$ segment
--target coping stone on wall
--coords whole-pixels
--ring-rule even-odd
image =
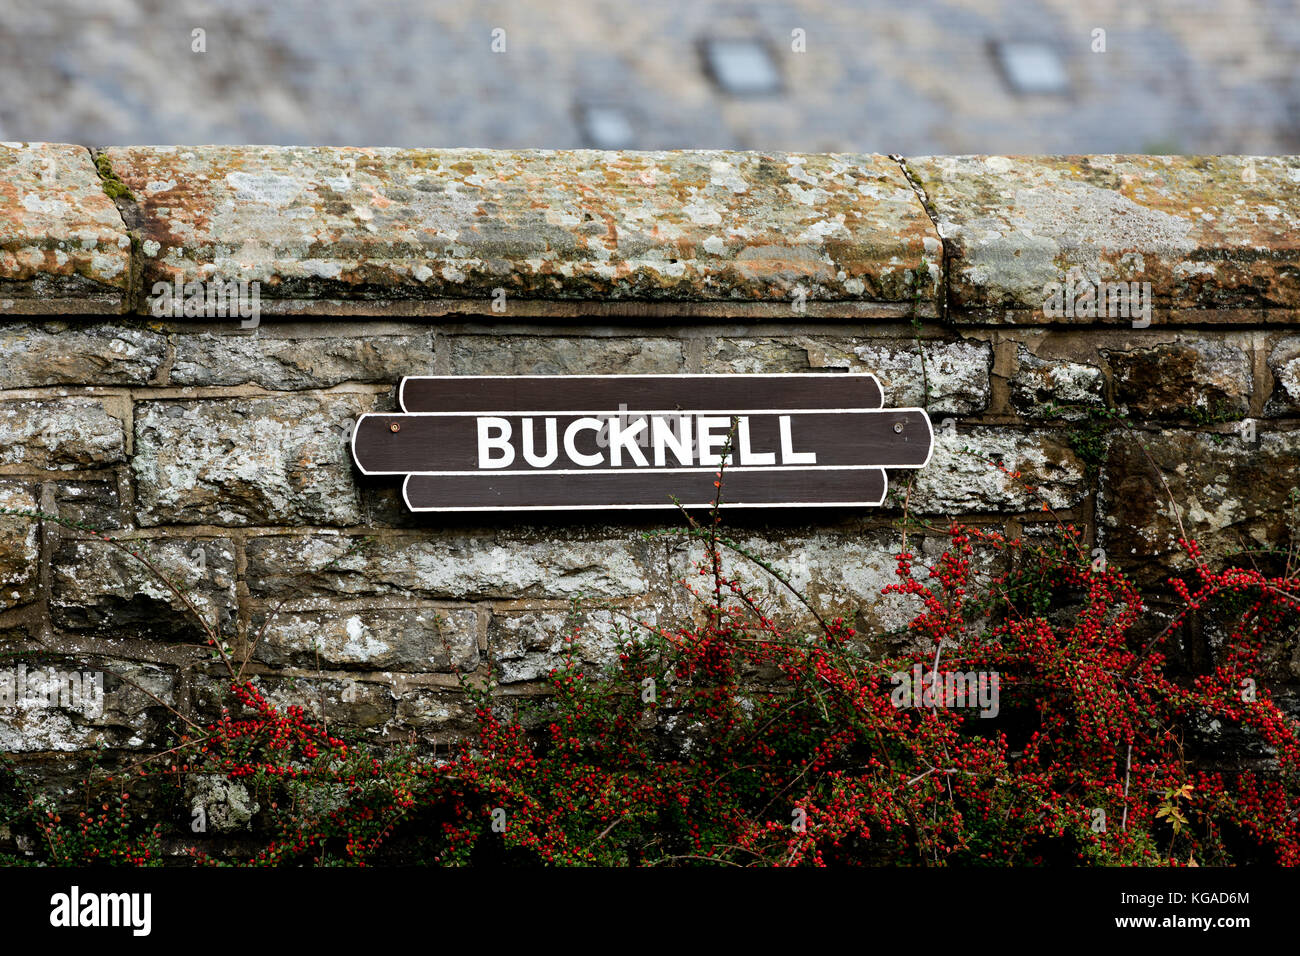
[[[1150,282],[1157,312],[1173,310],[1179,322],[1254,323],[1300,321],[1300,157],[1053,156],[1049,157],[947,156],[906,159],[905,165],[922,190],[945,245],[950,319],[958,323],[1015,324],[1130,322],[1129,318],[1053,318],[1044,313],[1045,285],[1069,281],[1071,272],[1090,282]]]
[[[941,289],[940,245],[933,225],[897,161],[885,156],[707,151],[653,152],[287,147],[122,147],[102,153],[138,201],[123,206],[129,225],[140,235],[144,294],[158,282],[257,281],[265,313],[421,315],[455,311],[491,313],[495,289],[504,290],[512,316],[530,313],[515,302],[636,303],[670,308],[669,314],[738,314],[736,309],[757,304],[787,317],[801,289],[812,315],[821,305],[849,315],[936,313]]]
[[[85,147],[63,144],[0,142],[0,316],[24,314],[117,314],[126,310],[131,264],[131,239],[113,202],[106,193],[89,151]]]

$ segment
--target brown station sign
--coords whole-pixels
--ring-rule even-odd
[[[875,506],[883,502],[887,487],[886,468],[924,468],[930,457],[934,432],[926,412],[915,408],[885,409],[879,381],[871,374],[797,373],[785,374],[558,376],[441,376],[404,378],[398,392],[402,412],[362,414],[352,432],[352,453],[359,469],[366,475],[405,475],[404,498],[411,511],[524,511],[708,507],[715,501],[717,471],[724,470],[723,507]]]

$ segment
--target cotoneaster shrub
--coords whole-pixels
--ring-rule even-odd
[[[842,865],[1294,864],[1300,861],[1300,755],[1296,723],[1279,709],[1259,677],[1260,648],[1293,632],[1300,619],[1300,579],[1242,568],[1210,570],[1193,541],[1181,542],[1196,571],[1171,585],[1176,615],[1156,618],[1118,568],[1093,562],[1072,526],[1034,541],[953,524],[943,553],[924,569],[901,535],[896,582],[885,589],[915,602],[915,617],[894,643],[912,650],[881,660],[866,656],[854,629],[806,604],[807,624],[790,624],[736,569],[776,572],[722,534],[715,509],[710,521],[676,531],[703,550],[696,575],[684,581],[697,609],[691,622],[669,628],[628,620],[618,666],[606,674],[585,672],[572,652],[549,676],[550,695],[522,700],[463,679],[476,710],[477,730],[449,754],[430,759],[407,747],[382,751],[335,736],[302,709],[272,707],[209,628],[209,642],[229,673],[231,697],[219,720],[202,726],[181,714],[175,746],[91,787],[95,801],[76,813],[52,807],[11,772],[0,800],[10,831],[29,835],[36,854],[9,862],[158,864],[164,833],[184,833],[184,804],[166,821],[138,817],[133,793],[181,794],[185,777],[221,778],[246,789],[257,808],[242,846],[216,854],[196,841],[185,858],[209,864]],[[1191,616],[1213,610],[1232,621],[1213,666],[1201,673],[1176,673],[1164,653]],[[1219,736],[1230,730],[1266,756],[1253,762],[1221,760]],[[966,683],[916,684],[922,674],[965,675]],[[565,645],[574,647],[583,627],[577,615]]]

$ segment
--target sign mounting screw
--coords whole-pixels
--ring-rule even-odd
[[[904,428],[904,424],[901,422],[895,422],[893,426],[893,431],[896,433],[901,433]]]
[[[394,433],[399,432],[401,427],[400,423],[396,422],[391,422],[389,426],[390,431]]]

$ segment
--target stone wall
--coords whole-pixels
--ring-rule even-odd
[[[594,514],[454,517],[406,513],[395,481],[358,474],[346,441],[358,413],[394,409],[397,380],[414,374],[872,371],[883,382],[886,404],[926,406],[936,426],[935,455],[924,471],[891,473],[891,499],[882,509],[738,513],[730,531],[884,648],[911,606],[879,591],[893,581],[901,512],[941,524],[949,515],[1026,534],[1059,519],[1087,529],[1088,541],[1150,588],[1177,567],[1178,521],[1214,555],[1291,547],[1300,469],[1300,158],[794,156],[781,154],[122,148],[0,143],[0,507],[56,514],[62,523],[0,517],[0,646],[9,658],[106,673],[104,714],[64,709],[0,709],[0,749],[66,772],[88,750],[134,751],[159,742],[166,708],[212,713],[221,683],[187,607],[139,565],[85,530],[101,528],[147,553],[242,654],[280,601],[248,668],[276,701],[297,701],[377,740],[447,741],[468,726],[454,671],[500,671],[503,693],[536,693],[576,610],[587,622],[580,654],[593,663],[608,661],[629,618],[666,621],[690,612],[680,584],[692,554],[679,540],[645,536],[676,518]],[[261,319],[159,316],[155,286],[175,283],[256,282]],[[1049,306],[1051,285],[1125,282],[1152,307],[1146,316],[1063,314]],[[1280,688],[1300,681],[1300,651],[1293,642],[1270,657]],[[1213,635],[1186,655],[1213,654]]]

